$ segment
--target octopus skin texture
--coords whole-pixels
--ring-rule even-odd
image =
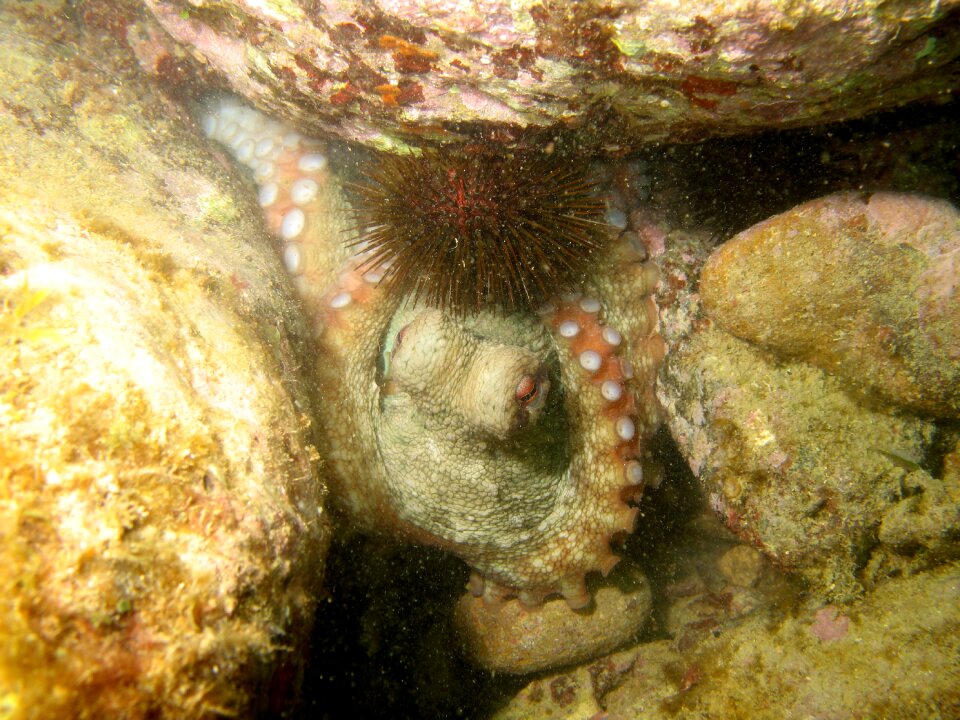
[[[632,504],[639,497],[650,462],[646,445],[659,420],[652,382],[665,349],[657,333],[657,312],[651,296],[657,281],[656,268],[612,225],[609,240],[580,288],[566,288],[537,312],[482,311],[461,316],[390,294],[379,283],[389,268],[371,266],[363,248],[351,247],[351,215],[348,199],[321,143],[305,139],[229,97],[211,104],[203,118],[204,130],[253,171],[266,217],[313,327],[322,406],[319,419],[333,494],[355,523],[371,531],[395,533],[413,541],[446,548],[472,567],[470,592],[492,600],[513,597],[532,607],[559,593],[574,608],[590,603],[584,577],[595,570],[605,575],[618,563],[610,543],[633,531],[638,510]]]

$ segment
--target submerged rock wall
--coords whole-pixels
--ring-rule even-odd
[[[0,356],[0,690],[5,718],[83,717],[180,718],[245,715],[294,698],[329,532],[310,417],[316,402],[298,356],[308,332],[243,181],[209,152],[201,134],[141,78],[125,74],[109,48],[85,46],[59,9],[33,4],[0,12]]]

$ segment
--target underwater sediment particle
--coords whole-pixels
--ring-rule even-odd
[[[701,274],[701,292],[706,313],[725,330],[787,358],[800,359],[823,368],[873,400],[893,404],[916,413],[947,418],[960,418],[960,212],[946,201],[922,196],[888,192],[866,193],[844,192],[813,200],[749,228],[727,242],[712,255]]]
[[[255,203],[244,200],[240,182],[209,154],[205,142],[138,78],[124,74],[118,48],[87,48],[57,12],[48,19],[34,6],[29,14],[41,27],[21,19],[18,8],[3,6],[0,23],[0,105],[17,110],[0,113],[0,465],[0,712],[4,718],[206,718],[282,711],[271,703],[295,698],[303,653],[329,533],[309,416],[314,402],[296,354],[308,333],[280,264],[266,240]],[[59,26],[57,44],[44,40],[50,24]]]

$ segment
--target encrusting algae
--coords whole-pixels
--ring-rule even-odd
[[[99,48],[95,66],[67,24],[57,45],[33,37],[64,21],[60,12],[45,18],[42,30],[6,6],[0,13],[0,104],[16,110],[0,116],[0,371],[0,719],[72,717],[191,718],[250,715],[295,702],[329,532],[310,416],[316,401],[297,356],[307,333],[279,263],[262,234],[255,204],[244,199],[240,182],[206,153],[201,137],[171,114],[171,107],[140,82],[119,82],[125,72],[112,53]]]

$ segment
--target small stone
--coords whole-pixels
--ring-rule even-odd
[[[840,609],[833,605],[827,605],[816,612],[810,628],[811,633],[822,642],[829,642],[841,639],[846,636],[849,628],[849,617],[842,613]]]
[[[526,674],[580,662],[608,653],[632,640],[647,622],[652,606],[652,598],[649,583],[641,571],[624,559],[617,567],[606,584],[595,592],[593,605],[589,611],[574,613],[562,599],[548,601],[538,608],[527,609],[514,599],[497,606],[467,593],[462,597],[456,611],[456,623],[465,640],[468,655],[481,665],[492,670],[516,674]]]
[[[717,562],[718,569],[731,583],[744,587],[753,587],[759,579],[763,568],[763,562],[761,554],[756,550],[746,545],[737,545],[722,555]]]

